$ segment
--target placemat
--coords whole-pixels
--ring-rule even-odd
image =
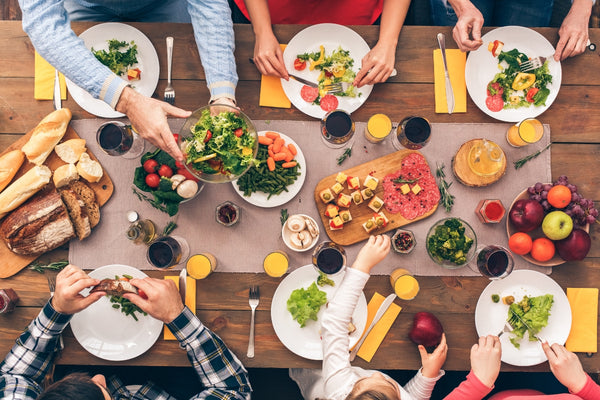
[[[280,210],[285,207],[289,215],[300,213],[309,214],[319,221],[313,195],[315,186],[323,177],[382,156],[394,151],[388,139],[378,144],[368,143],[363,134],[366,123],[357,121],[352,147],[352,155],[339,167],[336,161],[345,149],[328,149],[320,137],[318,121],[271,121],[255,120],[256,129],[279,131],[293,138],[303,151],[307,165],[307,176],[301,191],[288,203],[274,208],[262,208],[249,204],[235,192],[231,183],[206,184],[203,190],[194,200],[182,205],[179,213],[174,219],[179,226],[173,234],[187,238],[192,254],[207,252],[214,254],[218,261],[217,272],[262,272],[262,263],[265,256],[275,250],[284,250],[290,258],[290,270],[311,263],[311,252],[293,252],[285,246],[281,237]],[[426,253],[425,240],[428,229],[438,220],[450,215],[459,217],[471,224],[477,235],[479,244],[496,244],[507,246],[505,223],[485,225],[478,220],[475,213],[476,204],[483,198],[499,198],[507,209],[521,191],[538,181],[547,182],[551,181],[550,151],[546,151],[516,171],[513,166],[514,161],[546,146],[550,142],[549,126],[541,142],[521,148],[513,148],[506,143],[505,134],[510,124],[503,123],[483,124],[437,124],[433,123],[431,141],[421,150],[435,174],[436,164],[444,164],[447,180],[453,183],[449,191],[456,197],[451,214],[447,213],[441,205],[431,217],[405,226],[414,232],[417,242],[415,250],[409,255],[399,255],[392,252],[372,270],[372,274],[388,274],[397,267],[407,268],[416,275],[427,276],[478,275],[468,267],[452,270],[444,269],[433,262]],[[146,246],[134,244],[124,236],[128,226],[126,211],[137,210],[141,217],[153,220],[161,231],[171,218],[141,201],[130,190],[134,171],[140,161],[108,156],[96,145],[95,136],[96,129],[104,120],[72,120],[73,126],[80,136],[87,139],[88,145],[97,156],[115,184],[115,190],[111,199],[102,209],[101,221],[89,238],[81,242],[71,241],[68,261],[83,268],[94,268],[113,263],[122,263],[142,269],[153,269],[146,259]],[[483,188],[467,187],[458,182],[452,174],[451,160],[461,144],[471,139],[481,137],[493,140],[501,146],[507,155],[508,166],[505,174],[498,182]],[[242,208],[240,223],[228,228],[220,225],[215,220],[215,207],[225,200],[231,200]],[[514,269],[533,269],[549,274],[552,269],[535,266],[516,256]],[[354,260],[363,243],[345,247],[349,264]],[[174,132],[178,132],[184,121],[174,120],[169,122]],[[320,240],[328,240],[322,224]]]

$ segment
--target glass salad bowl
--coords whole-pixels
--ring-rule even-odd
[[[450,269],[455,269],[464,267],[472,261],[477,249],[477,238],[475,233],[471,226],[465,221],[459,218],[453,217],[440,219],[431,227],[427,235],[426,242],[427,253],[433,261],[445,268]]]
[[[186,169],[194,176],[204,182],[215,183],[230,182],[240,177],[252,166],[258,150],[258,137],[256,129],[249,117],[238,109],[229,105],[213,104],[195,110],[188,118],[181,129],[179,134],[178,143],[184,155]]]

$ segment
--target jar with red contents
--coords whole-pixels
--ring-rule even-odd
[[[499,223],[505,215],[505,208],[500,200],[496,199],[484,199],[479,202],[475,211],[479,219],[483,223]]]
[[[12,312],[15,308],[16,304],[19,300],[18,296],[14,290],[9,288],[10,289],[0,289],[0,314]]]

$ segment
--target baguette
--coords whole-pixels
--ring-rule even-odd
[[[37,192],[50,181],[52,174],[51,170],[47,166],[43,165],[34,167],[28,171],[22,176],[6,188],[0,195],[0,220],[8,213],[18,207]]]
[[[0,193],[8,186],[23,163],[25,156],[23,152],[19,149],[17,149],[7,153],[0,157]]]
[[[55,111],[46,116],[34,129],[29,141],[21,148],[29,161],[37,165],[42,165],[64,135],[72,116],[70,109],[63,108]]]

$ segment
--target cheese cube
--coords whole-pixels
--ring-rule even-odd
[[[329,226],[330,230],[338,230],[343,228],[343,222],[340,216],[339,215],[329,221]]]
[[[403,195],[405,195],[409,193],[410,191],[411,190],[409,185],[407,184],[405,184],[401,186],[400,189]]]
[[[376,178],[370,175],[367,175],[364,181],[363,185],[373,191],[375,191],[378,185],[379,180]]]
[[[358,190],[357,190],[353,192],[349,195],[352,197],[353,202],[357,205],[361,204],[363,202],[363,198],[361,192]]]
[[[381,199],[377,196],[375,196],[369,201],[368,206],[371,209],[376,213],[380,211],[384,204],[383,200]]]
[[[350,195],[342,193],[340,193],[337,200],[337,205],[341,207],[348,208],[351,204],[352,198]]]
[[[324,203],[328,203],[334,200],[335,197],[334,196],[333,192],[328,188],[326,188],[319,193],[319,196]]]
[[[368,188],[366,188],[362,190],[361,193],[362,196],[365,201],[369,199],[374,196],[374,192],[370,189]]]
[[[336,182],[340,183],[341,184],[345,183],[347,178],[347,175],[342,172],[339,172],[336,177]]]
[[[366,232],[369,233],[370,233],[376,229],[377,229],[377,227],[373,218],[372,218],[363,223],[362,225]]]
[[[348,188],[352,190],[353,189],[359,189],[360,187],[360,181],[359,177],[347,177],[347,180]]]
[[[342,220],[344,224],[349,222],[353,219],[349,210],[342,210],[341,212],[340,210],[339,216]]]
[[[421,188],[418,184],[415,184],[412,188],[411,190],[415,195],[419,193],[422,189]]]
[[[137,68],[135,69],[129,69],[127,70],[127,74],[128,80],[132,81],[133,80],[140,80],[141,76],[141,73],[139,69]]]
[[[338,214],[339,207],[336,205],[332,204],[328,204],[326,208],[325,215],[330,218],[333,218],[337,216]]]
[[[336,182],[331,188],[331,189],[336,195],[343,191],[344,187],[338,182]]]

